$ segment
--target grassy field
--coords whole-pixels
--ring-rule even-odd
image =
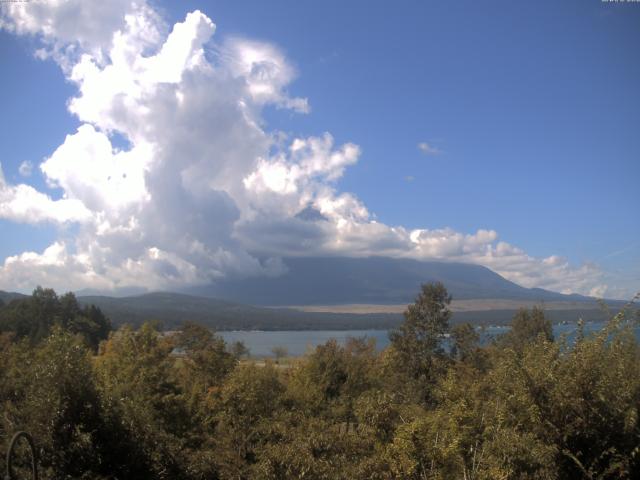
[[[344,305],[320,305],[298,306],[290,306],[287,308],[313,313],[328,313],[361,314],[384,313],[390,314],[397,313],[401,313],[407,308],[406,304],[387,305],[369,304],[348,304]],[[483,299],[471,299],[469,300],[453,300],[450,308],[454,312],[488,311],[495,310],[516,310],[520,308],[530,308],[542,305],[538,302],[525,300]],[[543,303],[542,306],[547,310],[567,310],[592,309],[596,310],[600,309],[599,303],[595,302],[555,301]]]

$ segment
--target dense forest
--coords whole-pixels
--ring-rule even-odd
[[[381,352],[367,339],[355,338],[342,345],[332,340],[301,357],[284,362],[250,360],[241,345],[228,345],[208,329],[188,322],[174,335],[163,334],[157,325],[148,323],[136,329],[124,326],[114,331],[108,318],[96,307],[80,306],[72,294],[57,296],[52,290],[37,289],[32,296],[0,306],[0,450],[4,452],[14,431],[30,431],[38,447],[42,479],[62,479],[584,479],[640,478],[640,348],[632,330],[635,320],[624,311],[612,316],[601,332],[587,337],[580,329],[574,341],[553,337],[550,321],[542,309],[520,310],[513,318],[511,330],[488,345],[480,345],[477,331],[469,324],[450,326],[450,297],[442,283],[424,284],[419,295],[404,313],[404,322],[390,333],[391,345]],[[449,336],[450,348],[443,348],[444,334]]]

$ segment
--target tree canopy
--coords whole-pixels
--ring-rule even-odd
[[[406,309],[405,324],[391,334],[391,346],[381,351],[368,338],[354,338],[342,344],[332,339],[301,357],[278,364],[269,359],[247,359],[243,349],[226,345],[221,337],[197,324],[185,323],[180,332],[167,334],[150,322],[137,329],[125,326],[109,334],[96,351],[77,318],[92,318],[88,309],[79,307],[74,297],[39,288],[30,300],[6,305],[10,312],[0,343],[0,450],[4,450],[13,431],[28,430],[40,449],[41,478],[225,480],[250,479],[499,479],[640,479],[640,349],[631,320],[620,314],[611,319],[601,331],[587,336],[579,326],[575,340],[555,339],[542,309],[517,312],[510,333],[493,342],[481,342],[478,330],[469,324],[448,329],[450,297],[442,284],[423,285],[415,303]]]
[[[10,333],[18,339],[26,338],[33,344],[42,340],[50,334],[54,326],[58,326],[71,333],[80,335],[92,349],[97,349],[99,342],[106,339],[111,329],[111,322],[100,309],[92,305],[80,306],[74,294],[70,292],[58,297],[54,290],[37,287],[31,296],[12,300],[5,307],[0,306],[0,333]]]

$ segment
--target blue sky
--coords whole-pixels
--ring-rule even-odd
[[[307,98],[311,111],[304,115],[275,103],[263,105],[258,117],[265,132],[285,131],[290,137],[318,136],[330,131],[336,146],[351,142],[360,148],[359,158],[330,184],[338,192],[354,193],[378,223],[410,229],[448,229],[466,235],[482,229],[496,231],[498,238],[536,258],[565,257],[572,269],[591,264],[600,270],[610,295],[623,296],[640,287],[640,189],[640,61],[635,47],[640,44],[640,4],[581,1],[557,2],[321,2],[153,2],[169,27],[184,20],[187,13],[198,9],[217,25],[213,41],[222,44],[229,39],[246,39],[275,45],[297,73],[283,88],[287,96]],[[64,188],[50,188],[37,166],[86,121],[66,109],[70,98],[78,94],[78,88],[54,59],[40,60],[33,53],[47,43],[37,31],[17,35],[6,27],[0,34],[2,127],[0,131],[0,160],[7,184],[27,184],[57,200],[63,197]],[[41,252],[54,241],[73,242],[77,231],[73,223],[39,222],[1,218],[0,260],[27,251]],[[22,161],[31,161],[34,173],[26,178],[17,172]],[[436,153],[425,154],[418,146],[426,142]],[[119,146],[118,133],[108,132],[114,146]],[[542,279],[539,286],[556,285]]]

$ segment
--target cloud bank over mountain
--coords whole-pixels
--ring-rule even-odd
[[[489,228],[466,234],[449,229],[414,229],[380,223],[355,194],[337,190],[336,181],[362,157],[361,147],[351,143],[337,145],[330,132],[297,139],[267,127],[262,115],[265,108],[285,109],[300,115],[313,114],[309,99],[290,96],[287,88],[299,73],[276,45],[238,37],[216,40],[214,22],[200,10],[188,13],[184,20],[170,27],[145,1],[92,2],[53,0],[47,2],[7,3],[0,27],[17,35],[34,36],[41,45],[35,54],[44,61],[55,61],[78,92],[67,102],[67,108],[82,124],[37,167],[52,191],[39,191],[27,183],[9,184],[0,170],[0,218],[31,224],[48,222],[67,232],[42,252],[27,252],[5,259],[0,269],[0,288],[25,291],[39,284],[65,289],[113,289],[140,285],[152,290],[204,285],[228,275],[278,275],[283,270],[282,256],[380,256],[465,262],[483,265],[524,286],[595,295],[615,294],[604,282],[604,274],[594,265],[573,266],[561,257],[536,258],[502,240]]]

